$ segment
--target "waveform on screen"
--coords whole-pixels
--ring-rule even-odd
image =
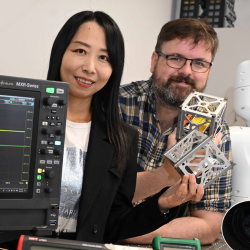
[[[1,130],[0,128],[0,132],[14,132],[25,133],[25,131],[21,131],[13,130]]]
[[[26,146],[24,145],[15,145],[11,144],[13,145],[5,144],[0,144],[0,147],[22,147],[22,148]],[[25,133],[25,131],[13,130],[8,130],[0,129],[0,132],[9,132],[14,133],[12,132],[17,133]]]

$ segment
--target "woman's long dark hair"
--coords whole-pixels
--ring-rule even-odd
[[[123,171],[126,165],[126,161],[129,148],[129,143],[126,136],[122,122],[119,116],[118,102],[119,94],[119,88],[124,66],[124,43],[122,35],[119,28],[112,18],[106,14],[102,12],[83,11],[72,16],[64,25],[58,34],[55,40],[52,48],[47,79],[48,80],[61,81],[60,72],[61,64],[63,56],[67,48],[74,36],[80,26],[85,22],[94,21],[104,29],[106,37],[106,43],[111,66],[112,68],[112,73],[110,78],[105,86],[101,90],[94,94],[92,101],[92,109],[101,119],[107,125],[107,129],[110,142],[114,147],[116,154],[114,160],[118,167],[118,171]]]

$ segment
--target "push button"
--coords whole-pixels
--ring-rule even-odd
[[[64,94],[64,89],[58,88],[56,90],[56,94]]]
[[[54,94],[54,88],[46,88],[46,93]]]
[[[61,141],[55,141],[55,145],[58,146],[62,145],[61,144]]]

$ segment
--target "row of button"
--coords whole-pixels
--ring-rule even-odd
[[[46,160],[40,160],[39,163],[40,164],[48,164],[53,165],[51,164],[59,165],[60,163],[60,161],[58,160],[47,160],[47,163],[46,162]]]
[[[49,144],[47,145],[53,145],[60,146],[61,145],[61,141],[58,141],[58,140],[54,142],[55,141],[49,141],[43,140],[42,139],[41,144],[45,145]]]
[[[48,116],[50,115],[46,116],[46,119],[50,120],[48,119],[54,120],[56,117],[56,120],[60,120],[60,117],[59,116],[55,117],[56,116]]]
[[[50,88],[46,88],[46,92],[52,94],[54,94],[55,92],[55,88],[49,87]],[[58,88],[56,88],[56,95],[57,94],[61,94],[59,95],[64,94],[64,89]]]
[[[48,123],[47,121],[43,121],[42,124],[44,126],[48,126],[48,125],[52,126],[56,126],[55,125],[59,127],[62,126],[62,122],[56,122],[58,123],[52,122]]]

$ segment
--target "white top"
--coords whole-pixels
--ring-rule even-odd
[[[66,131],[63,162],[62,176],[61,191],[59,212],[58,227],[56,230],[58,232],[76,232],[76,228],[79,205],[80,198],[81,194],[85,163],[88,145],[91,126],[91,122],[87,123],[76,123],[66,120]]]

